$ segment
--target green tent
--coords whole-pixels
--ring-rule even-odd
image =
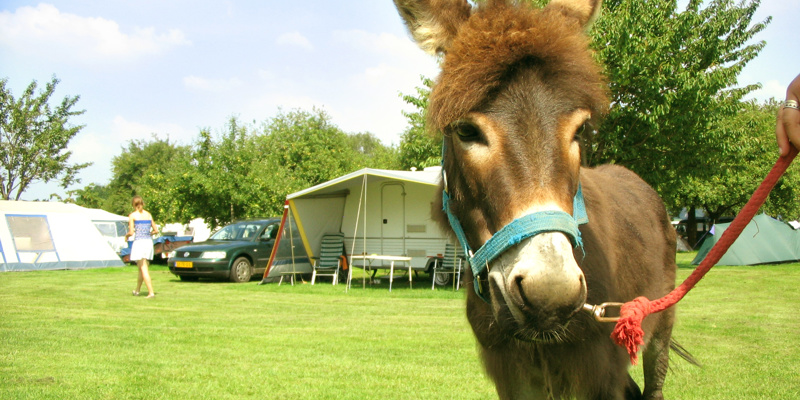
[[[772,218],[763,213],[754,217],[716,265],[750,265],[770,263],[788,262],[800,260],[800,231],[795,230],[787,224]],[[730,224],[714,224],[709,236],[705,239],[692,263],[696,265],[702,261]]]

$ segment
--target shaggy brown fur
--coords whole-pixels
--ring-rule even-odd
[[[610,341],[611,324],[599,324],[587,314],[574,312],[570,302],[556,297],[540,303],[527,296],[538,280],[512,274],[534,263],[543,271],[565,259],[579,268],[581,283],[585,283],[584,302],[595,304],[611,301],[624,302],[639,296],[658,298],[672,290],[675,278],[675,234],[659,196],[635,174],[619,166],[580,169],[580,150],[575,139],[585,121],[601,117],[608,105],[604,80],[588,49],[585,26],[597,13],[600,0],[556,0],[541,11],[502,0],[493,0],[473,10],[465,0],[394,0],[410,31],[423,48],[445,54],[443,69],[429,101],[429,125],[443,132],[446,148],[444,164],[451,201],[450,209],[460,220],[472,249],[476,249],[501,228],[529,210],[544,205],[572,211],[572,197],[581,182],[590,223],[581,226],[584,248],[567,257],[542,250],[543,258],[515,260],[513,265],[494,260],[489,267],[489,283],[485,275],[480,279],[484,293],[491,293],[489,305],[470,289],[467,296],[467,315],[476,337],[486,369],[502,399],[661,399],[674,316],[672,309],[644,319],[645,342],[643,353],[645,384],[643,394],[628,374],[629,359],[625,350]],[[522,299],[496,291],[498,277],[514,267],[506,290],[519,292]],[[433,214],[445,229],[450,229],[439,198]],[[528,248],[533,238],[514,247]],[[474,279],[468,269],[467,279]]]
[[[442,72],[430,96],[429,121],[434,129],[441,131],[454,121],[461,118],[468,112],[475,109],[503,84],[516,65],[526,60],[535,61],[541,68],[541,73],[549,80],[557,80],[565,83],[553,85],[568,88],[574,92],[562,94],[568,98],[582,98],[584,104],[591,105],[593,115],[601,116],[607,108],[606,86],[599,68],[587,50],[588,40],[575,19],[566,17],[562,8],[549,8],[542,11],[516,7],[501,3],[477,12],[462,26],[447,53],[442,66]]]

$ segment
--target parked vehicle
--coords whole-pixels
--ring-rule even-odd
[[[233,282],[248,282],[253,276],[262,277],[280,229],[280,218],[265,218],[252,220],[238,221],[224,227],[210,236],[206,241],[179,247],[169,254],[168,265],[170,271],[184,281],[193,281],[203,277],[229,280]],[[290,258],[291,254],[285,255],[283,250],[278,250],[277,259]],[[311,272],[307,259],[304,264],[296,267],[307,269]],[[293,245],[302,245],[300,242]],[[291,248],[290,246],[278,246]]]

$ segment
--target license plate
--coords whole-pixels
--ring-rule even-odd
[[[192,268],[193,266],[191,261],[176,261],[176,263],[175,267],[178,268]]]

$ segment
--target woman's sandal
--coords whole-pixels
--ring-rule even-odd
[[[135,296],[139,296],[139,292],[138,292],[134,290],[133,292],[132,290],[132,295]]]
[[[145,297],[146,298],[154,298],[155,296],[155,294],[151,294]]]

